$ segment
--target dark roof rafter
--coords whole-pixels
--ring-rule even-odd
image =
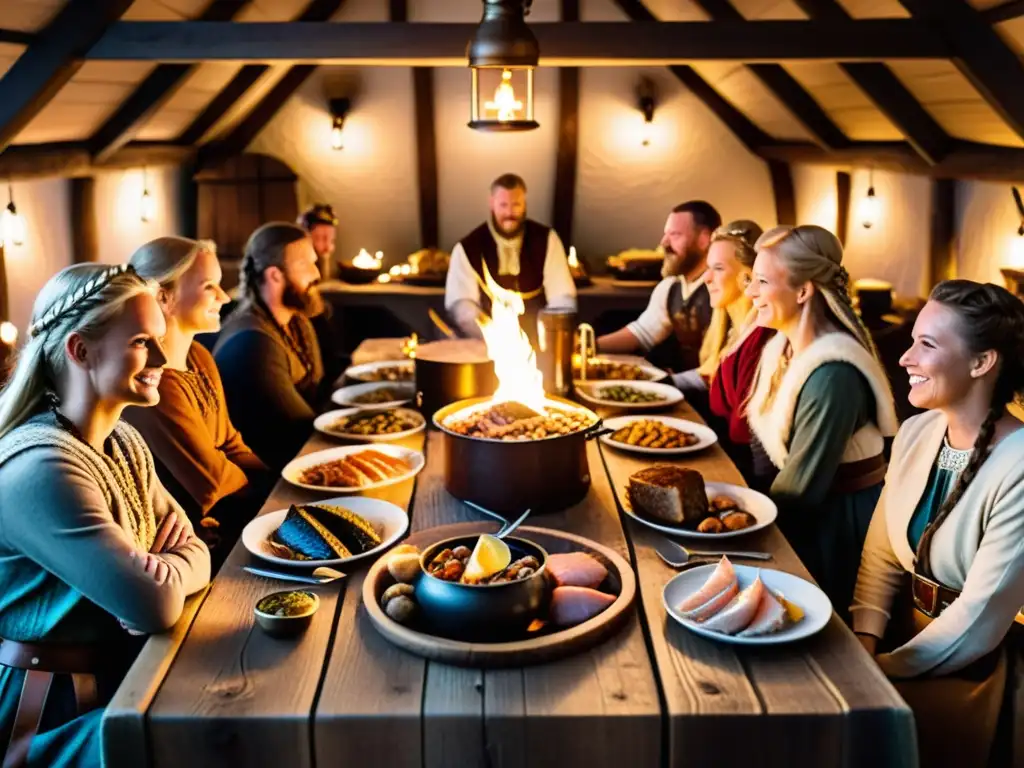
[[[868,63],[843,63],[839,65],[844,72],[873,103],[900,131],[918,154],[929,164],[939,163],[952,146],[952,139],[931,115],[885,64],[872,62]],[[837,21],[850,18],[845,9],[835,0],[794,0],[801,9],[809,18]]]
[[[188,161],[196,155],[194,148],[182,147],[163,142],[132,142],[124,146],[102,164],[95,162],[85,142],[57,142],[45,144],[10,145],[0,155],[0,177],[18,179],[50,176],[77,177],[91,175],[99,170],[164,165],[177,165]]]
[[[157,66],[100,127],[89,140],[88,144],[96,161],[102,163],[135,137],[138,132],[153,115],[176,93],[197,66],[193,64],[162,64]],[[201,21],[230,21],[252,0],[211,0],[200,16]]]
[[[900,0],[901,4],[917,18],[935,23],[954,47],[952,59],[959,70],[1000,116],[1020,137],[1024,138],[1024,63],[982,16],[964,0]]]
[[[0,80],[0,151],[7,147],[18,133],[40,112],[81,67],[82,57],[101,37],[106,29],[128,9],[133,0],[70,0],[59,13],[38,35]]]
[[[12,44],[29,45],[35,40],[36,36],[34,33],[11,29],[0,28],[0,43]]]
[[[683,63],[698,60],[780,61],[806,59],[838,61],[857,60],[949,58],[952,49],[946,39],[931,23],[909,19],[818,20],[814,21],[630,22],[538,22],[530,25],[540,44],[542,65],[619,66],[629,63]],[[350,63],[465,66],[466,43],[478,26],[473,23],[381,22],[296,23],[292,22],[239,23],[193,22],[117,22],[86,55],[91,60],[128,60],[178,62],[218,60],[248,62]]]
[[[1000,5],[992,7],[982,11],[982,15],[986,22],[990,24],[995,24],[1011,20],[1019,17],[1024,16],[1024,0],[1009,0]]]

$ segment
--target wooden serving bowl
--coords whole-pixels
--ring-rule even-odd
[[[387,568],[387,555],[378,559],[367,573],[362,588],[362,599],[370,620],[378,632],[393,644],[418,656],[459,666],[495,668],[538,664],[581,652],[600,643],[620,629],[629,618],[636,592],[635,576],[629,563],[616,552],[592,540],[554,529],[523,526],[516,531],[523,538],[536,543],[550,554],[581,551],[593,556],[608,568],[608,576],[601,589],[616,595],[615,601],[600,614],[575,627],[550,629],[532,636],[525,633],[505,641],[485,642],[454,639],[431,634],[424,624],[403,625],[391,619],[380,606],[381,594],[395,582]],[[441,540],[496,532],[495,525],[484,522],[440,526],[413,534],[405,541],[423,551]]]

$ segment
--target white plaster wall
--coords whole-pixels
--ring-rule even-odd
[[[52,275],[71,263],[72,255],[70,220],[70,184],[65,178],[48,178],[17,182],[12,185],[15,203],[26,224],[26,237],[22,247],[7,243],[4,252],[11,322],[15,324],[19,332],[19,343],[23,342],[26,330],[31,318],[33,304],[38,291]],[[2,207],[7,205],[6,189],[3,189]]]
[[[1011,183],[959,182],[957,189],[956,212],[958,237],[957,273],[959,277],[1004,285],[999,269],[1008,266],[1024,269],[1024,239],[1016,235],[1020,220],[1011,193]]]
[[[249,151],[275,156],[291,167],[299,177],[299,208],[318,201],[332,204],[339,218],[336,253],[339,258],[353,258],[362,247],[372,252],[382,250],[388,263],[402,261],[419,246],[419,229],[412,77],[411,69],[398,67],[362,68],[320,67],[275,116],[249,147]],[[352,107],[343,127],[343,150],[333,150],[330,143],[331,121],[327,105],[328,95],[352,95]]]
[[[180,170],[174,166],[148,167],[144,176],[142,168],[102,172],[95,176],[95,204],[97,220],[97,258],[101,263],[125,263],[139,246],[156,237],[183,234],[183,220],[180,209],[181,191]],[[147,185],[153,200],[154,216],[147,222],[142,221],[142,192]]]
[[[851,194],[850,211],[844,255],[844,262],[853,280],[864,278],[882,279],[892,283],[897,294],[905,296],[921,295],[927,291],[931,204],[931,180],[925,177],[875,171],[873,175],[879,213],[876,223],[869,229],[863,228],[860,207],[869,187],[869,173],[865,168],[851,172]],[[837,212],[836,168],[823,166],[793,165],[793,176],[798,224],[816,224],[835,232]]]

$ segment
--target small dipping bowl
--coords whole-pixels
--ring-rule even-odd
[[[320,599],[315,593],[304,590],[287,590],[272,593],[261,598],[256,604],[254,611],[257,624],[269,635],[281,638],[297,636],[306,630],[310,624],[313,616],[319,608]]]
[[[447,581],[429,574],[427,566],[441,549],[465,546],[472,550],[479,538],[479,533],[440,541],[424,550],[420,560],[421,573],[415,585],[415,599],[426,627],[431,633],[449,638],[470,641],[510,641],[522,638],[531,622],[541,614],[550,595],[546,575],[547,552],[535,542],[511,536],[504,539],[511,551],[511,562],[529,555],[535,556],[541,565],[534,574],[517,581],[478,585]]]

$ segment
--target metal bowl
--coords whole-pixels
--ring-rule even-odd
[[[503,583],[474,585],[446,581],[429,574],[426,567],[436,554],[444,548],[455,548],[463,545],[473,549],[480,535],[475,534],[443,540],[425,549],[420,559],[421,573],[415,585],[415,598],[426,627],[431,633],[460,640],[498,641],[518,639],[546,606],[549,594],[546,572],[547,552],[535,542],[511,536],[504,539],[512,553],[512,562],[531,554],[539,560],[540,566],[535,573],[522,580]]]
[[[319,608],[319,597],[315,593],[305,590],[285,590],[266,595],[259,600],[254,609],[255,619],[258,625],[270,636],[282,638],[295,636],[303,632],[309,627],[313,616]],[[289,597],[296,594],[302,596],[303,602],[308,603],[301,611],[284,615],[279,615],[271,610],[270,604],[274,601]]]

